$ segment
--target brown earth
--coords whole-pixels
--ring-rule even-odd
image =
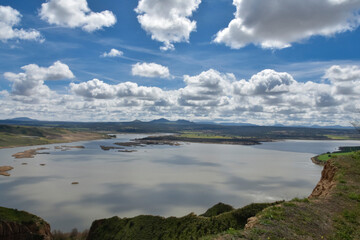
[[[49,149],[50,148],[45,148],[41,147],[43,148],[39,148],[27,150],[23,152],[16,153],[12,155],[13,157],[18,159],[21,158],[34,158],[35,155],[39,154],[38,151]]]
[[[51,240],[53,239],[51,234],[50,225],[46,223],[40,223],[42,224],[36,223],[26,223],[28,224],[11,222],[0,221],[0,239],[3,240],[41,240],[39,239],[46,240]]]
[[[0,207],[0,239],[3,240],[52,240],[53,238],[51,232],[50,226],[47,222],[40,218],[34,215],[24,211],[19,211],[15,209]]]
[[[310,198],[308,199],[325,197],[331,194],[331,190],[336,186],[336,182],[334,178],[336,173],[337,168],[329,162],[329,163],[324,165],[324,167],[322,171],[321,178],[320,180],[309,197]]]
[[[72,149],[83,149],[86,147],[82,146],[71,146],[64,145],[60,146],[56,146],[53,148],[57,150],[66,151]]]
[[[13,169],[13,167],[9,166],[0,166],[0,175],[6,176],[10,176],[11,175],[7,172]]]

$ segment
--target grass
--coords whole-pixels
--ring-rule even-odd
[[[352,140],[356,139],[356,138],[348,136],[349,135],[323,135],[325,136],[329,138],[329,139],[336,140]]]
[[[202,238],[203,240],[218,239],[224,240],[249,239],[316,239],[343,240],[360,239],[360,152],[353,152],[346,154],[342,154],[330,160],[329,165],[336,170],[334,178],[336,185],[329,190],[328,195],[317,198],[295,198],[290,201],[266,208],[256,214],[257,222],[251,229],[231,231],[227,230],[220,233]]]
[[[325,162],[332,158],[340,156],[352,155],[355,152],[341,152],[339,153],[325,153],[318,156],[317,157],[318,160],[324,162]]]
[[[85,132],[80,130],[70,130],[61,128],[45,127],[13,126],[15,125],[0,125],[0,148],[16,147],[20,146],[24,146],[41,145],[54,143],[71,142],[72,138],[77,141],[90,139],[94,139],[105,138],[106,136],[102,134],[96,133]]]
[[[216,205],[207,211],[206,215],[210,217],[198,216],[192,213],[186,216],[180,218],[172,217],[166,218],[155,216],[143,215],[132,218],[120,218],[116,217],[95,221],[92,226],[87,240],[97,239],[110,240],[125,239],[139,239],[143,240],[150,239],[198,239],[205,236],[219,233],[224,231],[230,234],[234,234],[244,227],[249,217],[253,216],[260,211],[277,203],[260,203],[258,204],[251,204],[239,209],[230,209],[229,205],[221,204]]]
[[[10,222],[21,223],[33,223],[37,222],[42,221],[39,217],[36,216],[31,214],[24,211],[19,211],[15,209],[11,209],[2,207],[0,207],[0,221]]]

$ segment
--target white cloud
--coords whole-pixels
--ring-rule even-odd
[[[44,83],[44,81],[53,80],[70,79],[75,77],[67,65],[58,61],[54,63],[54,64],[47,68],[43,67],[33,64],[26,65],[20,68],[25,72],[15,74],[17,73],[8,72],[4,73],[4,77],[8,80],[12,82],[12,94],[14,95],[39,98],[40,97],[48,97],[51,95],[51,91]]]
[[[142,27],[146,32],[151,34],[151,39],[163,42],[164,46],[161,47],[162,50],[173,50],[174,47],[173,43],[182,42],[188,42],[191,32],[196,30],[196,21],[191,21],[189,18],[198,7],[202,0],[169,0],[165,1],[161,0],[139,0],[138,6],[135,10],[138,14],[138,20]]]
[[[105,52],[100,56],[105,57],[118,57],[123,56],[123,52],[113,48],[113,49],[110,50],[110,52]]]
[[[360,67],[355,65],[349,66],[344,66],[334,65],[327,69],[323,78],[328,79],[333,82],[352,81],[356,81],[354,80],[360,81]]]
[[[139,86],[135,83],[131,82],[126,82],[115,85],[111,85],[97,79],[94,79],[89,81],[78,84],[72,83],[70,84],[70,88],[73,93],[79,96],[84,97],[88,99],[104,99],[127,98],[135,98],[143,100],[149,100],[154,101],[161,98],[163,96],[163,92],[160,88],[154,87],[149,87]]]
[[[350,65],[344,66],[334,65],[332,66],[326,70],[325,74],[322,79],[326,79],[330,80],[333,86],[333,94],[348,95],[352,95],[359,94],[360,92],[360,67],[355,65]]]
[[[225,105],[229,104],[229,97],[227,97],[231,95],[231,82],[235,80],[235,76],[232,74],[223,74],[215,70],[211,69],[198,74],[200,75],[192,76],[184,75],[184,82],[188,85],[184,88],[179,90],[179,104],[186,106],[218,106]]]
[[[223,29],[216,34],[215,43],[223,43],[232,48],[238,49],[250,44],[260,45],[263,48],[279,49],[289,47],[294,42],[298,42],[313,36],[331,36],[337,33],[353,30],[359,26],[360,22],[359,14],[355,13],[360,9],[360,0],[305,0],[299,1],[277,0],[233,0],[233,4],[236,8],[235,18],[229,24],[227,28]]]
[[[135,76],[139,76],[152,78],[156,77],[163,78],[170,78],[171,76],[168,67],[163,66],[159,64],[153,63],[137,63],[133,65],[132,66],[132,75]]]
[[[278,94],[284,93],[289,91],[289,86],[295,83],[295,81],[291,75],[285,72],[281,73],[275,71],[270,69],[267,69],[260,72],[255,75],[253,75],[249,81],[243,80],[234,83],[234,91],[236,94],[247,95]]]
[[[86,0],[47,0],[47,2],[42,4],[41,8],[39,13],[41,18],[49,23],[66,27],[74,28],[79,27],[88,32],[92,32],[96,30],[102,29],[104,27],[110,27],[116,23],[116,16],[112,12],[107,10],[100,12],[95,12],[91,11]]]
[[[303,82],[295,80],[289,73],[267,69],[257,73],[248,79],[236,79],[235,74],[223,73],[211,69],[192,76],[184,75],[184,87],[170,91],[155,87],[146,87],[133,82],[122,82],[118,84],[110,84],[97,79],[79,83],[69,83],[69,94],[57,93],[46,86],[46,80],[54,80],[74,77],[66,65],[58,62],[47,68],[31,64],[23,67],[24,73],[6,73],[5,77],[13,82],[13,92],[0,91],[1,116],[13,116],[20,112],[27,115],[36,117],[41,116],[45,119],[55,119],[60,116],[67,120],[118,121],[137,119],[147,120],[162,117],[173,119],[184,118],[192,120],[217,120],[233,122],[249,122],[257,124],[274,124],[279,123],[287,125],[312,124],[329,125],[345,125],[358,115],[356,108],[360,105],[360,87],[359,80],[343,80],[354,78],[337,77],[341,80],[315,82],[311,81]],[[343,70],[347,68],[352,69],[356,72],[356,67],[339,67]],[[338,66],[333,66],[325,72],[331,72]]]
[[[43,39],[39,31],[32,29],[27,30],[14,28],[14,27],[20,23],[22,15],[16,10],[12,8],[9,6],[1,6],[0,4],[0,41],[4,41],[12,39],[33,40],[38,41],[43,41]]]

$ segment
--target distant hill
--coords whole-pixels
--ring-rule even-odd
[[[21,121],[28,122],[37,121],[39,120],[29,118],[27,117],[20,117],[16,118],[8,119],[5,120],[12,121]]]
[[[247,123],[219,123],[220,125],[229,126],[259,126],[259,125]]]
[[[161,119],[155,119],[157,120],[148,121],[151,123],[167,123],[172,122],[170,120],[163,118],[159,118]]]
[[[181,125],[188,124],[195,124],[192,122],[184,119],[180,119],[175,121],[171,121],[167,119],[163,118],[158,119],[154,120],[148,122],[148,123],[165,124],[183,124]]]

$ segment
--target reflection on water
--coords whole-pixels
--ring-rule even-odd
[[[127,153],[114,150],[104,151],[100,149],[100,145],[111,146],[116,142],[142,137],[144,135],[118,135],[118,139],[113,139],[73,143],[65,145],[83,145],[86,149],[72,149],[65,151],[54,149],[54,145],[48,145],[50,154],[36,156],[32,159],[13,159],[11,154],[33,148],[27,147],[0,150],[0,165],[12,165],[11,177],[0,177],[0,206],[26,210],[42,217],[50,223],[53,229],[68,231],[75,227],[79,229],[89,228],[93,220],[117,215],[121,217],[130,217],[141,214],[148,214],[168,216],[182,216],[192,212],[199,214],[218,202],[224,202],[239,207],[253,202],[270,201],[308,196],[320,178],[321,167],[314,165],[309,159],[316,154],[336,150],[337,146],[350,145],[360,145],[358,141],[289,141],[269,143],[253,146],[246,146],[186,143],[180,146],[156,146],[136,147],[137,152]],[[79,182],[79,185],[72,185],[71,182]]]

